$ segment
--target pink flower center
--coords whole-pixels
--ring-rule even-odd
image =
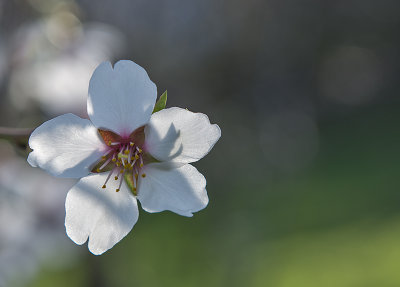
[[[131,136],[127,138],[123,138],[111,132],[99,130],[100,133],[108,147],[108,148],[97,165],[93,170],[93,172],[109,172],[109,173],[102,187],[104,189],[113,175],[115,181],[119,180],[119,184],[116,192],[120,191],[124,178],[131,183],[130,188],[136,196],[139,175],[145,178],[146,174],[140,171],[144,164],[144,158],[145,156],[141,147],[144,142],[139,140],[139,144],[134,142],[135,136]],[[137,140],[141,138],[136,136]]]

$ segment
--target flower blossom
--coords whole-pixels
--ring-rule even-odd
[[[211,124],[206,114],[192,112],[176,107],[163,109],[153,113],[157,95],[156,86],[149,78],[145,70],[133,62],[124,60],[117,62],[113,68],[109,62],[102,63],[95,70],[90,81],[87,109],[90,120],[81,118],[72,114],[64,114],[46,122],[34,130],[30,137],[29,144],[33,151],[29,154],[28,161],[32,166],[42,168],[54,176],[80,179],[68,192],[65,205],[66,211],[65,225],[67,234],[76,244],[84,244],[88,239],[88,248],[94,254],[99,255],[111,248],[129,233],[138,219],[137,199],[146,212],[158,212],[169,210],[183,216],[191,216],[196,212],[206,207],[208,203],[205,178],[191,163],[199,160],[209,152],[222,134],[217,124]]]

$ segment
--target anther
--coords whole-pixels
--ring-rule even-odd
[[[141,155],[140,158],[140,167],[143,167],[143,159]]]
[[[146,174],[144,173],[141,175],[144,179],[146,176]]]
[[[124,151],[124,154],[128,155],[129,154],[129,150],[128,149]]]
[[[117,180],[118,180],[118,176],[115,176],[114,179]]]
[[[102,156],[102,160],[105,160],[107,157],[106,156]]]
[[[131,147],[135,145],[134,144],[133,142],[130,142],[130,145]]]
[[[106,187],[105,183],[102,187],[104,190]]]
[[[119,192],[120,190],[121,189],[116,189],[116,192]]]

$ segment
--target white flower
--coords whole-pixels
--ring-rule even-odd
[[[150,80],[145,70],[131,61],[118,61],[113,68],[109,62],[102,63],[94,72],[89,84],[88,109],[89,120],[83,119],[71,114],[62,115],[46,122],[37,128],[30,137],[29,144],[33,150],[28,157],[28,162],[33,166],[40,167],[55,176],[81,179],[68,193],[66,200],[66,214],[65,225],[68,236],[77,244],[84,244],[89,237],[88,248],[94,254],[99,255],[111,248],[131,231],[138,218],[138,210],[136,198],[140,200],[143,209],[148,212],[157,212],[168,210],[184,216],[192,216],[192,213],[203,209],[208,203],[205,177],[188,163],[197,161],[207,154],[220,137],[221,133],[218,125],[212,125],[206,115],[175,107],[162,110],[152,114],[157,93],[155,84]]]

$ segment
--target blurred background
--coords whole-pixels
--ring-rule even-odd
[[[306,0],[205,0],[201,1],[89,0],[0,0],[0,127],[34,127],[55,116],[70,112],[85,117],[88,82],[95,67],[104,60],[131,59],[145,68],[158,88],[158,95],[168,89],[168,106],[177,106],[205,113],[222,128],[222,137],[209,155],[194,165],[206,176],[210,204],[191,219],[168,212],[149,214],[140,209],[140,219],[131,233],[111,250],[99,257],[90,254],[86,246],[77,246],[66,236],[63,223],[65,195],[75,181],[52,178],[40,170],[29,167],[22,153],[4,140],[0,140],[0,286],[271,286],[275,287],[400,286],[400,127],[400,39],[400,1],[348,0],[328,1]]]

